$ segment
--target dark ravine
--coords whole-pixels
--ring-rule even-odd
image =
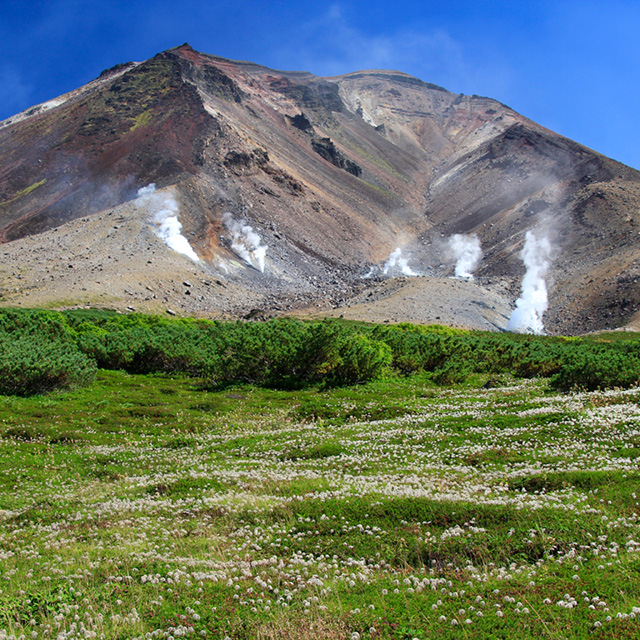
[[[86,86],[0,123],[0,207],[1,303],[63,306],[93,304],[160,311],[171,305],[177,312],[243,316],[257,308],[262,316],[301,310],[381,320],[439,321],[466,326],[504,328],[525,270],[518,256],[527,230],[545,224],[557,250],[548,278],[550,301],[544,324],[551,333],[576,333],[633,324],[640,309],[640,173],[548,130],[490,98],[458,95],[397,71],[362,71],[321,79],[305,72],[288,72],[202,54],[185,44],[141,63],[127,63],[107,70]],[[183,232],[202,260],[196,264],[167,248],[153,232],[153,215],[134,204],[138,189],[151,183],[176,201]],[[477,233],[485,251],[477,284],[448,287],[453,266],[445,251],[445,238],[454,233]],[[403,280],[407,295],[385,293],[386,282],[363,277],[383,265],[396,247],[402,247],[414,270],[430,277]],[[224,221],[225,214],[253,229],[267,248],[264,273],[240,259]],[[196,278],[222,284],[185,295],[177,281]]]

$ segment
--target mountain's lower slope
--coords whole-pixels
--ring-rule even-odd
[[[3,283],[2,305],[38,307],[95,306],[149,312],[214,316],[222,318],[264,316],[294,313],[310,316],[319,315],[382,322],[438,323],[477,329],[505,329],[510,311],[509,301],[504,295],[473,283],[453,278],[420,277],[374,278],[338,283],[328,288],[313,280],[276,277],[251,269],[254,279],[249,287],[243,262],[237,260],[229,261],[224,275],[217,274],[204,262],[196,263],[170,249],[150,228],[145,211],[130,202],[115,209],[71,222],[45,234],[38,234],[5,244],[0,250],[0,277]]]
[[[477,274],[502,288],[505,298],[498,306],[503,317],[517,296],[524,269],[519,256],[527,230],[543,229],[553,241],[555,257],[549,273],[550,307],[544,321],[550,331],[579,332],[627,323],[640,308],[637,220],[640,210],[640,174],[543,128],[492,99],[457,95],[399,72],[369,71],[322,79],[303,72],[284,72],[201,54],[184,45],[145,62],[120,65],[79,90],[0,123],[0,234],[4,242],[3,303],[142,305],[170,305],[189,312],[243,314],[254,308],[268,314],[299,308],[326,309],[343,306],[382,275],[397,276],[387,260],[400,247],[406,260],[404,272],[447,277],[454,272],[446,241],[452,233],[478,234],[485,254]],[[198,262],[177,254],[158,238],[180,232],[197,254]],[[424,321],[457,315],[459,291],[449,300],[452,312],[438,313],[429,293],[424,299]],[[393,311],[398,320],[413,317],[408,296],[398,296]],[[139,189],[153,182],[159,187],[154,199],[136,199]],[[427,277],[410,284],[425,291],[436,291]],[[367,301],[363,314],[383,304]],[[219,284],[186,287],[193,280]],[[467,286],[470,298],[481,294]],[[30,295],[19,285],[29,282]]]

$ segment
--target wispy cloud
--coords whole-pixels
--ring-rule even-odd
[[[293,46],[289,43],[282,56],[290,60],[298,60],[316,68],[324,75],[338,74],[358,69],[387,68],[394,65],[405,66],[431,58],[429,64],[435,66],[441,63],[449,65],[460,65],[461,54],[458,44],[443,30],[432,30],[428,32],[418,32],[406,29],[384,34],[368,34],[352,25],[344,14],[341,5],[334,4],[322,15],[302,25]],[[296,53],[295,57],[290,49],[295,48]]]
[[[407,72],[424,80],[440,84],[454,91],[465,91],[474,86],[486,86],[478,79],[486,77],[488,89],[492,89],[508,75],[508,69],[502,64],[491,63],[492,69],[481,69],[476,57],[466,51],[464,45],[443,28],[419,28],[407,26],[384,32],[370,33],[354,25],[341,4],[334,4],[317,17],[313,18],[299,28],[297,35],[292,36],[277,54],[285,69],[294,59],[298,68],[308,70],[318,75],[328,76],[366,69],[393,69]]]
[[[0,119],[7,117],[24,108],[24,105],[29,104],[32,93],[32,86],[25,81],[22,74],[14,66],[7,64],[2,64],[0,67],[0,105],[2,105],[2,110],[0,113]]]

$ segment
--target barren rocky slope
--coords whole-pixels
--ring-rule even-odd
[[[544,228],[556,250],[549,277],[550,307],[544,319],[548,331],[574,333],[630,323],[638,311],[640,173],[546,130],[491,98],[457,95],[397,71],[366,71],[323,79],[304,72],[285,72],[201,54],[184,44],[142,63],[128,63],[107,71],[89,85],[0,123],[0,257],[2,304],[58,306],[80,304],[229,316],[268,315],[302,310],[384,321],[413,320],[485,328],[504,328],[525,271],[519,256],[527,230]],[[453,233],[477,233],[485,251],[476,283],[451,280],[453,262],[445,241]],[[172,250],[157,236],[169,230],[174,216],[198,257],[196,262]],[[412,271],[425,277],[385,280],[402,274],[397,267],[383,276],[384,264],[398,247]],[[152,198],[137,198],[138,190],[154,182],[158,189]]]

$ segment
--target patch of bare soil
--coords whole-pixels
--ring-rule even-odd
[[[502,292],[502,286],[496,283],[490,287],[474,282],[451,278],[421,277],[397,278],[384,281],[375,287],[351,299],[344,306],[334,309],[305,310],[312,317],[337,317],[353,320],[380,323],[409,322],[423,324],[439,324],[460,328],[483,330],[505,330],[511,311],[511,302]]]
[[[131,202],[109,211],[67,223],[63,227],[8,243],[0,247],[0,306],[14,306],[59,308],[85,306],[109,308],[123,311],[162,312],[199,315],[204,314],[224,316],[239,305],[258,305],[263,296],[223,280],[204,263],[196,263],[168,248],[155,233],[144,212]]]

